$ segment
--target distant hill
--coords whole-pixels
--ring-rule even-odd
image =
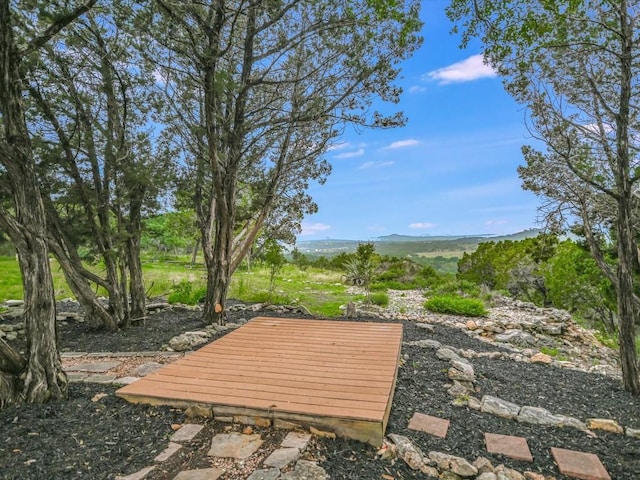
[[[515,241],[536,236],[541,232],[537,228],[511,234],[496,236],[485,234],[454,236],[412,236],[395,234],[384,236],[371,240],[356,240],[332,239],[301,241],[297,243],[297,247],[301,253],[313,256],[324,256],[331,257],[343,252],[355,252],[359,243],[371,241],[375,244],[377,252],[383,255],[408,256],[417,260],[441,256],[447,258],[460,258],[464,252],[473,252],[481,242],[510,240]]]

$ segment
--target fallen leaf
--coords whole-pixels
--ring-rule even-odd
[[[251,426],[247,426],[243,429],[242,433],[248,435],[249,435],[253,433],[253,430]]]
[[[96,402],[102,399],[103,398],[108,396],[108,394],[102,392],[93,396],[91,399],[92,402]]]
[[[171,427],[172,430],[175,431],[176,431],[183,427],[182,426],[181,424],[172,424]]]
[[[382,478],[386,480],[395,480],[395,477],[391,476],[392,475],[382,474]]]

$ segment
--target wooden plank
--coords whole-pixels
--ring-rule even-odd
[[[210,405],[214,412],[226,409],[236,415],[250,414],[273,419],[295,419],[305,425],[332,431],[340,435],[379,445],[388,421],[395,383],[402,339],[402,324],[395,324],[258,317],[214,342],[144,378],[117,391],[117,395],[132,402],[181,406]]]

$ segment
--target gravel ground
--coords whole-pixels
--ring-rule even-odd
[[[166,447],[172,424],[185,422],[183,412],[173,409],[130,404],[114,397],[114,387],[88,384],[71,384],[69,401],[54,402],[45,406],[17,406],[0,411],[0,479],[114,479],[116,474],[133,472],[152,463],[152,459]],[[523,424],[474,411],[466,407],[454,407],[446,391],[448,363],[437,359],[433,350],[404,345],[402,352],[405,363],[400,369],[387,432],[409,436],[425,453],[436,449],[472,460],[479,456],[487,457],[496,465],[502,463],[520,471],[529,470],[555,476],[559,480],[569,478],[559,474],[550,455],[551,446],[596,453],[614,480],[640,479],[640,439],[602,432],[593,437],[572,428],[553,428]],[[489,394],[523,405],[537,406],[584,420],[591,417],[611,418],[626,426],[640,429],[640,399],[623,391],[618,381],[602,376],[542,365],[476,358],[471,360],[477,375],[478,397]],[[93,332],[75,321],[60,326],[61,348],[68,351],[115,351],[156,350],[175,334],[201,326],[197,312],[174,307],[151,316],[146,325],[115,334]],[[321,464],[332,479],[426,478],[423,474],[413,471],[400,460],[394,463],[377,459],[375,448],[350,440],[317,438],[305,455]],[[186,448],[149,476],[153,480],[172,479],[181,469],[211,466],[206,454],[211,436],[224,428],[225,424],[207,423],[205,431],[191,447]],[[437,324],[433,333],[417,327],[413,321],[403,321],[405,341],[433,338],[446,345],[479,351],[501,350],[498,346],[476,341],[457,329]],[[535,460],[530,464],[486,453],[483,432],[525,436]],[[452,422],[445,440],[407,429],[408,421],[416,411],[448,419]],[[256,429],[266,440],[261,459],[280,441],[284,432]],[[246,479],[246,471],[237,465],[223,475],[222,480]],[[96,398],[97,393],[106,393],[103,398]]]

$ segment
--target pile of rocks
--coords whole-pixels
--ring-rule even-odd
[[[546,477],[540,474],[529,471],[522,473],[502,465],[494,467],[490,461],[482,456],[471,462],[463,458],[440,452],[432,451],[426,454],[405,436],[390,433],[389,438],[392,442],[386,441],[378,454],[384,459],[402,458],[412,470],[418,470],[431,477],[444,479],[459,480],[466,478],[480,480],[549,480],[554,477]]]

